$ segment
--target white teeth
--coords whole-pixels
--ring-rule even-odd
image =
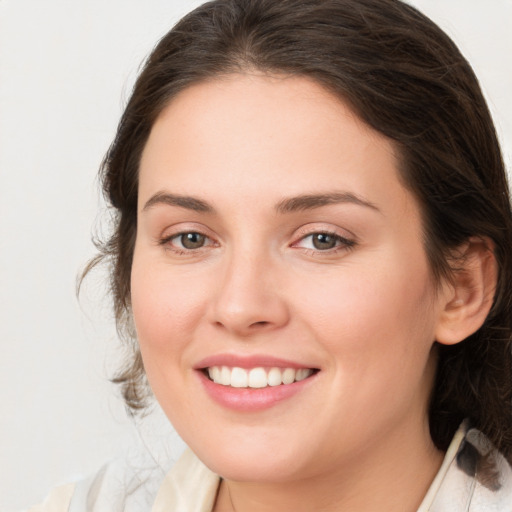
[[[228,367],[224,366],[221,368],[221,372],[219,381],[214,381],[224,385],[229,386],[231,383],[231,371]]]
[[[295,378],[296,370],[292,368],[286,368],[283,373],[282,376],[282,380],[283,384],[290,384],[294,382]]]
[[[248,383],[249,387],[254,388],[262,388],[267,386],[267,376],[265,370],[262,368],[255,368],[250,370],[249,375]]]
[[[268,384],[271,386],[276,386],[281,384],[282,382],[282,377],[281,370],[278,368],[271,368],[267,376]]]
[[[211,380],[218,384],[239,388],[263,388],[269,386],[288,385],[305,379],[312,375],[313,370],[309,368],[302,368],[297,370],[293,368],[280,368],[274,367],[267,369],[260,367],[253,368],[249,370],[238,367],[231,368],[226,366],[219,367],[214,366],[208,368],[208,374]]]
[[[221,374],[219,367],[213,367],[208,369],[209,375],[211,379],[215,381],[219,381],[220,379],[220,372]]]
[[[312,374],[312,370],[310,369],[303,368],[298,370],[297,370],[295,378],[296,381],[300,381],[305,379],[311,375]]]
[[[242,368],[234,367],[231,372],[231,384],[230,382],[231,387],[244,388],[248,387],[248,372]]]

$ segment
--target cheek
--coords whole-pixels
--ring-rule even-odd
[[[183,401],[190,371],[187,365],[187,354],[192,342],[198,323],[204,314],[204,286],[198,286],[194,279],[188,278],[181,273],[172,273],[164,261],[159,263],[136,252],[132,268],[131,287],[132,309],[137,336],[147,378],[156,398],[173,424],[177,417],[186,416],[191,413],[186,411],[192,406]]]
[[[308,319],[309,327],[321,334],[322,342],[332,356],[333,364],[341,366],[344,372],[354,373],[354,382],[359,382],[362,373],[372,377],[380,374],[382,378],[392,379],[399,375],[422,371],[434,340],[436,317],[433,296],[433,288],[426,262],[412,265],[409,259],[403,261],[395,256],[391,258],[382,258],[371,266],[349,268],[340,279],[325,280],[325,286],[308,296],[301,305],[303,316]]]
[[[333,283],[305,307],[304,314],[309,311],[309,328],[316,330],[317,338],[329,356],[328,370],[333,379],[330,386],[332,397],[323,401],[323,413],[315,413],[327,423],[335,425],[356,444],[358,437],[366,435],[369,440],[378,434],[379,426],[398,422],[412,411],[422,410],[427,402],[433,376],[430,366],[434,319],[429,281],[426,274],[395,272],[380,267],[362,277],[347,278],[337,286]],[[347,430],[345,423],[347,415],[351,417],[356,428]]]
[[[138,257],[136,252],[132,268],[131,287],[132,310],[139,343],[149,378],[153,363],[158,364],[158,361],[176,360],[180,358],[183,350],[190,341],[194,327],[203,314],[205,300],[204,287],[185,277],[174,275],[164,263],[149,261],[145,264],[143,255]]]

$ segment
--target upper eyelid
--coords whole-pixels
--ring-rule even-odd
[[[295,230],[294,238],[298,240],[311,235],[319,233],[324,233],[336,236],[346,240],[357,241],[357,236],[346,228],[341,228],[338,226],[328,225],[325,223],[310,223],[305,225],[304,225]]]
[[[181,230],[174,233],[159,238],[159,243],[162,244],[168,243],[172,240],[181,236],[191,233],[195,233],[205,237],[210,242],[207,246],[219,244],[212,237],[199,230]]]
[[[294,229],[288,236],[288,244],[292,245],[309,236],[320,233],[328,234],[353,243],[358,241],[356,235],[349,230],[338,226],[323,222],[311,222]],[[159,242],[168,241],[175,237],[188,233],[197,233],[202,235],[211,241],[217,244],[222,243],[222,238],[215,232],[209,228],[201,224],[193,222],[185,222],[183,223],[177,223],[171,226],[167,226],[155,239]]]
[[[341,251],[352,249],[358,245],[359,241],[355,234],[349,230],[338,225],[319,221],[321,222],[313,222],[305,224],[296,229],[293,235],[293,240],[289,245],[289,247],[306,251],[313,252],[316,254],[326,256],[335,254]],[[299,246],[309,237],[317,234],[327,234],[338,239],[334,248],[322,250],[314,248],[303,247]]]
[[[342,246],[347,247],[353,247],[358,243],[354,239],[345,237],[336,233],[332,232],[324,231],[316,231],[305,235],[301,237],[290,245],[294,246],[298,246],[302,242],[308,238],[314,235],[319,234],[324,234],[332,236],[338,240],[339,244],[337,247],[338,248]],[[320,252],[329,252],[330,250],[334,250],[334,248],[328,249],[324,251],[318,250]]]
[[[158,236],[159,239],[166,238],[171,238],[177,236],[181,234],[192,233],[197,233],[205,236],[209,238],[216,238],[216,236],[212,230],[201,224],[193,222],[180,222],[172,225],[166,226],[164,229],[160,230],[160,234]]]

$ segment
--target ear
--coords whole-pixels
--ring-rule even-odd
[[[452,281],[446,285],[444,296],[446,297],[436,330],[436,339],[439,343],[449,345],[458,343],[477,331],[483,324],[491,308],[496,290],[498,269],[494,253],[494,245],[491,239],[471,237],[454,255],[455,268],[452,272]]]

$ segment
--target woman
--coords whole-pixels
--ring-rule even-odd
[[[251,511],[509,510],[512,506],[512,457],[510,299],[512,219],[503,163],[490,116],[472,69],[444,33],[416,10],[397,0],[243,0],[216,0],[193,11],[160,41],[139,77],[101,171],[104,190],[117,215],[114,234],[102,247],[101,258],[112,262],[112,287],[119,329],[133,348],[133,363],[118,375],[127,404],[135,411],[144,407],[149,385],[160,405],[190,448],[156,488],[151,498],[152,510]],[[58,490],[51,499],[56,510],[134,510],[142,488],[114,493],[112,470],[108,467],[91,482]]]

